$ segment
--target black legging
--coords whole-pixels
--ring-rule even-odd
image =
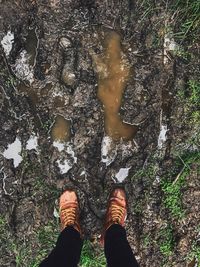
[[[80,236],[79,232],[72,227],[66,227],[61,233],[57,241],[56,246],[50,254],[38,267],[77,267],[78,263],[79,263],[83,241]],[[105,237],[105,244],[104,249],[108,267],[139,267],[139,266],[134,256],[130,246],[127,240],[126,233],[125,229],[121,226],[117,224],[113,224],[106,232]]]

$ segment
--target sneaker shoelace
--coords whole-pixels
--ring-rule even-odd
[[[114,204],[111,206],[111,211],[112,221],[115,222],[120,223],[121,220],[124,214],[125,209],[124,208]]]
[[[65,227],[66,226],[73,225],[75,224],[76,214],[76,208],[72,208],[74,207],[70,208],[69,208],[61,210],[61,216],[64,222]]]

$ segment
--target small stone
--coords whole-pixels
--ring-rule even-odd
[[[60,40],[60,46],[65,49],[68,48],[72,47],[71,41],[67,38],[66,37],[62,37]]]
[[[65,65],[62,72],[62,80],[65,84],[69,86],[73,86],[75,84],[76,78],[75,74],[70,70],[69,71],[69,66],[67,65]]]

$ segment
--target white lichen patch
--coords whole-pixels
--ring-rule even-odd
[[[25,80],[29,82],[32,84],[34,80],[34,75],[33,68],[29,63],[29,56],[25,49],[20,54],[20,55],[17,59],[15,65],[15,73],[19,79]]]
[[[161,149],[162,148],[164,143],[165,143],[167,138],[166,136],[167,130],[168,132],[167,125],[161,125],[161,128],[158,139],[158,148]]]
[[[7,149],[3,152],[3,156],[7,159],[13,159],[15,169],[21,162],[22,160],[22,158],[20,154],[22,150],[22,146],[21,142],[18,138],[17,136],[15,140],[12,144],[9,144]]]
[[[130,167],[128,168],[120,168],[120,169],[116,175],[115,176],[116,180],[121,183],[126,179],[124,178],[127,178],[129,173]]]
[[[117,155],[117,149],[116,145],[111,137],[107,136],[104,136],[102,141],[101,148],[101,161],[107,165],[105,166],[109,166],[115,159]]]
[[[32,150],[33,149],[37,150],[38,144],[38,136],[34,135],[31,135],[29,139],[26,144],[26,149],[28,150]]]
[[[6,35],[5,35],[1,41],[1,44],[4,50],[6,56],[8,57],[12,49],[12,48],[14,41],[14,34],[10,31],[8,31]]]

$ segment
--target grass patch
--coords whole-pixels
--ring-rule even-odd
[[[198,225],[198,226],[195,232],[196,232],[197,236],[197,240],[192,242],[191,250],[189,254],[186,258],[187,261],[189,262],[193,262],[194,264],[197,263],[197,265],[194,265],[199,267],[200,265],[200,244],[198,238],[200,231],[200,225]],[[193,266],[192,264],[191,266]]]
[[[163,203],[164,205],[169,211],[174,218],[183,218],[184,216],[184,211],[182,205],[182,189],[185,185],[186,181],[186,177],[190,174],[192,164],[200,162],[200,152],[198,152],[194,151],[194,152],[187,153],[183,155],[178,157],[176,164],[176,168],[180,170],[174,181],[168,178],[174,174],[169,172],[166,178],[161,181],[161,188],[164,194]]]
[[[183,105],[186,119],[187,119],[188,124],[191,124],[193,128],[197,129],[197,133],[199,132],[200,120],[200,81],[194,79],[190,79],[187,83],[185,88],[178,91],[178,96]]]
[[[159,168],[158,164],[156,164],[156,160],[157,160],[156,158],[153,158],[149,159],[148,165],[147,163],[143,168],[139,170],[133,175],[131,179],[132,181],[139,180],[141,178],[145,177],[149,179],[154,179]]]
[[[57,239],[58,233],[58,226],[54,221],[50,222],[47,226],[41,227],[35,237],[33,235],[31,241],[25,241],[24,239],[18,240],[11,238],[8,229],[6,221],[0,216],[0,235],[1,243],[0,247],[2,255],[0,256],[3,258],[7,257],[10,263],[11,260],[15,261],[16,267],[38,267],[42,260],[47,256],[54,246]]]
[[[191,80],[193,79],[189,80],[188,84],[189,88],[189,100],[191,104],[192,105],[193,105],[198,108],[200,107],[200,82],[196,80]]]
[[[53,220],[46,225],[39,228],[36,234],[32,236],[30,241],[26,241],[23,239],[17,240],[12,237],[9,231],[9,227],[6,219],[2,216],[0,216],[0,238],[1,242],[0,247],[0,258],[4,259],[7,258],[9,263],[11,260],[11,255],[14,262],[15,260],[16,267],[38,267],[41,262],[47,257],[55,245],[57,239],[59,235],[60,231],[59,220]],[[93,244],[89,241],[85,241],[82,250],[81,258],[79,266],[82,267],[106,267],[106,260],[104,254],[103,249],[98,247],[94,248]],[[1,259],[0,260],[0,266],[1,264]]]
[[[79,266],[82,267],[105,267],[106,265],[106,261],[103,250],[98,248],[98,253],[97,251],[93,246],[90,241],[85,241],[82,250],[80,264]]]
[[[58,222],[57,220],[57,223],[53,222],[51,222],[47,225],[43,227],[38,231],[37,238],[39,246],[38,248],[38,252],[36,256],[36,257],[28,262],[27,267],[38,267],[38,266],[41,262],[41,261],[45,259],[51,251],[55,245],[59,233],[58,228],[59,230]]]
[[[179,46],[175,49],[174,53],[176,56],[186,61],[187,62],[189,62],[194,56],[193,54],[187,51],[187,50],[180,46]]]
[[[191,110],[191,116],[190,114],[191,120],[191,122],[195,124],[196,125],[200,125],[200,82],[196,80],[192,80],[192,79],[188,81],[188,95],[189,93],[187,104],[189,110]]]
[[[160,230],[159,235],[160,239],[159,244],[159,249],[162,254],[166,257],[169,257],[173,252],[174,247],[175,243],[173,235],[173,230],[170,225],[165,228]]]
[[[197,266],[199,267],[200,265],[200,246],[197,242],[193,242],[192,246],[191,251],[188,256],[187,259],[188,260],[192,261],[194,258],[198,264]]]
[[[12,240],[12,236],[9,231],[9,226],[7,221],[5,217],[1,215],[0,218],[0,266],[1,264],[1,259],[9,258],[7,259],[9,259],[11,255],[11,251],[10,251]]]
[[[147,234],[142,237],[144,248],[149,248],[147,247],[153,243],[151,238],[150,234]]]
[[[150,0],[141,0],[143,1],[138,1],[137,6],[138,4],[138,8],[139,14],[141,11],[140,22],[144,22],[146,18],[147,19],[156,11],[154,10],[158,10],[159,8],[155,3],[154,1]]]
[[[174,33],[175,31],[175,36],[177,39],[182,41],[188,39],[190,42],[195,41],[199,38],[200,28],[200,1],[198,0],[173,0],[168,6],[169,9],[173,15],[173,17],[175,22]]]
[[[47,182],[44,176],[41,175],[36,177],[33,186],[35,194],[36,193],[41,192],[42,196],[44,199],[48,199],[48,201],[58,199],[62,193],[60,189],[58,189],[55,185],[47,183]]]
[[[173,182],[165,181],[162,182],[162,190],[164,193],[164,202],[163,200],[164,205],[170,212],[173,217],[183,218],[184,216],[184,212],[182,208],[181,199],[181,189],[183,186],[185,182],[185,178],[184,180],[182,176],[178,181],[178,182],[174,184]]]

